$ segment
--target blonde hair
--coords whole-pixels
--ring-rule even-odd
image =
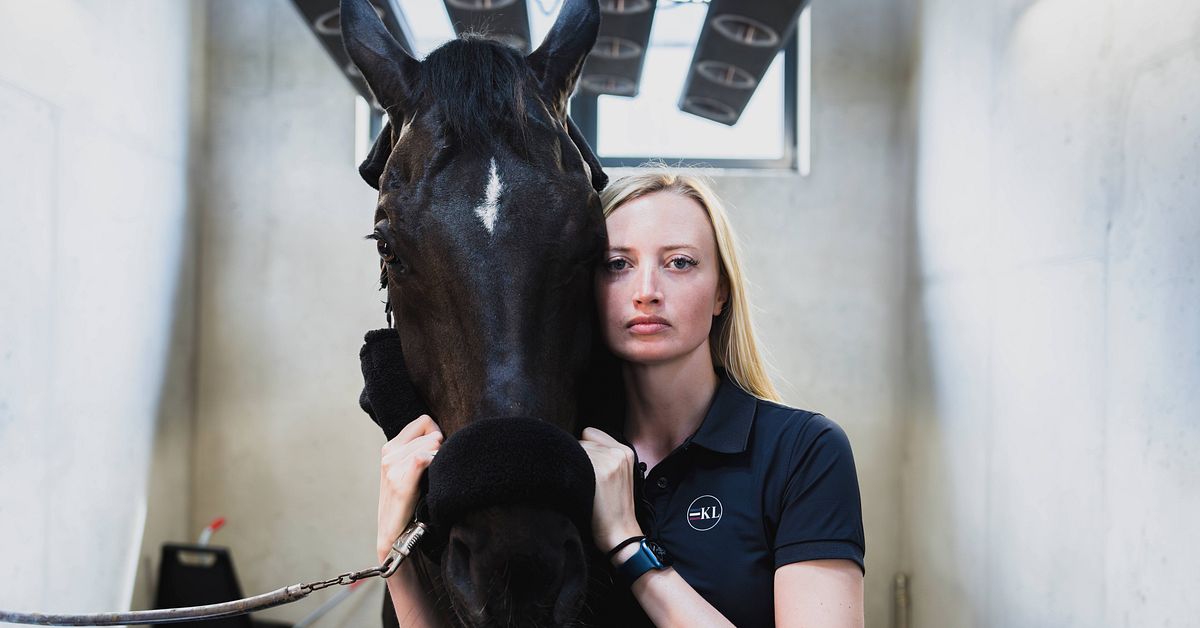
[[[624,177],[609,184],[600,194],[605,218],[629,201],[657,192],[671,192],[694,200],[705,210],[715,236],[721,276],[728,288],[728,298],[710,333],[710,346],[713,362],[724,369],[742,389],[760,398],[778,402],[780,397],[768,374],[765,361],[760,353],[751,318],[750,305],[746,292],[738,245],[724,206],[710,185],[699,176],[672,172],[660,166]]]

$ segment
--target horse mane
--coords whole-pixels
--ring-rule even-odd
[[[460,38],[446,43],[429,54],[421,64],[421,90],[426,102],[440,109],[449,140],[461,149],[486,148],[498,138],[507,140],[512,147],[523,155],[528,155],[530,122],[549,124],[535,88],[536,84],[523,55],[515,49],[476,33],[464,33]]]

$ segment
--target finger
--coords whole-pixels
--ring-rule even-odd
[[[418,452],[387,468],[384,473],[385,484],[391,491],[403,494],[410,498],[421,476],[433,460],[433,455],[429,452]]]
[[[411,427],[410,440],[424,435],[436,432],[440,433],[440,429],[430,415],[426,414],[422,414],[408,424],[407,428]]]
[[[614,440],[610,443],[591,441],[584,441],[580,440],[580,446],[589,454],[593,452],[597,455],[607,457],[612,456],[615,461],[627,456],[632,456],[632,450],[619,442]]]
[[[427,414],[422,414],[420,418],[416,418],[397,435],[394,443],[389,443],[389,449],[398,449],[409,450],[409,446],[423,438],[430,438],[436,436],[439,440],[445,436],[439,428]],[[408,431],[407,435],[403,431]]]
[[[588,427],[583,430],[582,436],[590,441],[611,446],[621,446],[620,442],[602,430],[592,427]]]
[[[439,449],[443,440],[442,432],[438,432],[432,432],[416,438],[411,441],[389,451],[383,455],[384,464],[396,464],[409,457],[417,453],[433,451]]]
[[[581,441],[580,444],[582,449],[584,449],[589,455],[595,453],[601,453],[607,448],[592,442],[587,442]]]
[[[393,440],[401,444],[412,440],[420,436],[436,431],[440,431],[438,427],[431,417],[427,414],[423,414],[409,422]]]
[[[612,461],[614,464],[627,459],[632,459],[633,455],[632,450],[619,444],[615,446],[592,442],[581,442],[580,445],[589,456],[595,458]]]
[[[431,464],[434,457],[434,452],[424,451],[426,452],[418,452],[409,458],[411,468],[418,473],[422,472]]]

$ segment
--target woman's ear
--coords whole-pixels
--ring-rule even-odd
[[[719,278],[717,290],[717,297],[713,312],[713,316],[718,316],[722,314],[728,309],[729,293],[729,282],[723,273]]]

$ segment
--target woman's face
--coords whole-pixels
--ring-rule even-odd
[[[620,359],[641,364],[662,363],[689,356],[698,350],[708,354],[708,338],[714,316],[719,313],[728,293],[720,276],[716,243],[706,211],[694,199],[663,190],[625,203],[606,219],[609,242],[602,267],[596,274],[596,294],[602,328],[607,345]]]

